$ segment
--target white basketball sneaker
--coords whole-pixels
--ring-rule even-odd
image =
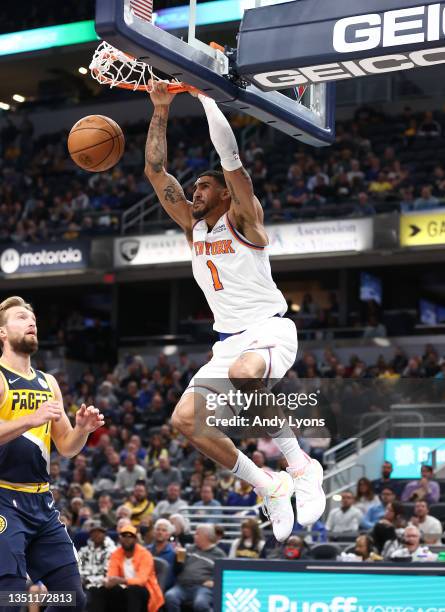
[[[293,507],[291,501],[294,491],[294,486],[292,478],[288,473],[283,471],[273,474],[270,485],[266,487],[259,487],[255,488],[255,492],[263,498],[263,512],[271,521],[275,538],[280,542],[286,540],[291,534],[295,520]]]
[[[319,519],[325,510],[326,502],[325,494],[322,487],[323,481],[323,469],[320,463],[316,460],[306,455],[308,459],[307,465],[301,470],[297,472],[291,468],[287,468],[287,472],[292,476],[296,499],[296,510],[297,520],[300,525],[305,526],[311,525]]]

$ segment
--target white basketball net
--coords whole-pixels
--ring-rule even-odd
[[[144,90],[150,93],[153,89],[153,82],[164,80],[155,75],[151,66],[115,48],[104,40],[96,49],[89,67],[92,77],[101,84],[105,84],[110,86],[110,88],[117,87],[132,90]],[[174,82],[179,83],[176,79]]]

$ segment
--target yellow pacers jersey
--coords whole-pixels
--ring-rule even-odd
[[[0,446],[0,487],[8,487],[8,483],[15,484],[47,483],[49,479],[49,472],[51,433],[51,421],[41,426],[30,429],[15,439]],[[44,401],[56,399],[45,373],[37,370],[32,370],[33,374],[30,378],[7,368],[0,364],[0,373],[5,389],[5,394],[0,407],[0,421],[11,421],[34,413]],[[22,490],[39,491],[40,487],[26,487]]]

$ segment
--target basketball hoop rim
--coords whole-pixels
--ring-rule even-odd
[[[167,83],[167,88],[168,92],[173,94],[184,93],[198,93],[200,90],[188,84],[178,81],[169,81],[158,77],[154,74],[153,69],[150,65],[114,47],[105,41],[102,41],[95,50],[92,61],[89,66],[91,76],[102,85],[107,85],[130,91],[143,91],[147,93],[152,93],[154,82],[162,82]],[[140,78],[144,82],[127,82],[122,75],[122,70],[124,67],[130,71],[126,78],[130,77],[133,71],[139,70],[140,74]],[[111,77],[104,74],[105,70],[100,68],[104,62],[107,67],[106,71],[112,74],[112,67],[115,67],[115,74]],[[119,68],[114,66],[118,61],[123,65]],[[142,78],[146,72],[149,78]]]

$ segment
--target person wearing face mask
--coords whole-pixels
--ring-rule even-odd
[[[260,558],[265,559],[279,559],[298,560],[310,558],[309,550],[302,537],[296,535],[292,535],[282,544],[278,543],[276,539],[272,536],[268,538],[261,552]]]
[[[139,524],[138,529],[140,540],[143,545],[147,547],[153,543],[154,539],[154,529],[153,520],[151,516],[146,516],[142,518]]]
[[[281,558],[291,560],[299,560],[308,558],[307,548],[305,543],[303,539],[298,536],[294,535],[289,537],[282,549],[282,553]]]

